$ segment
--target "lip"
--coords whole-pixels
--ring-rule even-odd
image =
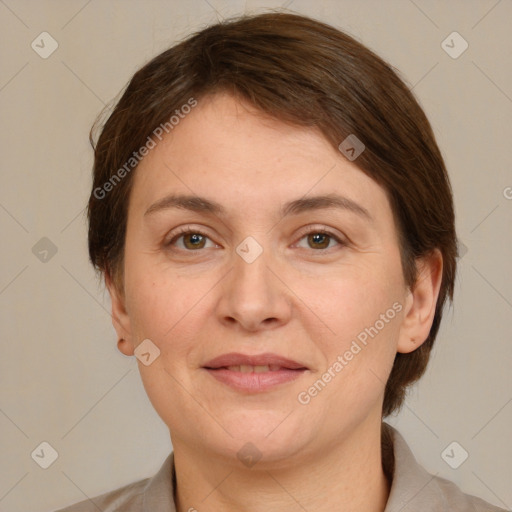
[[[305,365],[293,360],[271,353],[265,353],[257,355],[247,355],[239,353],[228,353],[217,357],[204,364],[203,368],[212,369],[217,369],[230,366],[237,366],[244,365],[257,366],[272,365],[279,366],[285,369],[295,370],[302,369],[309,369]]]
[[[238,353],[229,353],[217,357],[206,363],[203,367],[213,378],[237,390],[252,393],[264,392],[272,389],[280,385],[291,382],[303,375],[308,369],[306,366],[296,361],[271,353],[266,353],[252,356]],[[277,369],[261,372],[250,372],[248,373],[226,368],[240,365],[249,366],[267,366],[280,367]]]

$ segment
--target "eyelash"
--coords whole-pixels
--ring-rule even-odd
[[[325,229],[313,228],[301,234],[299,241],[311,234],[318,234],[325,235],[333,239],[341,246],[345,246],[348,244],[333,233]],[[171,246],[181,237],[188,234],[196,234],[209,239],[211,238],[208,235],[199,230],[186,227],[187,228],[181,228],[165,245],[169,247]],[[314,252],[321,253],[325,251],[329,251],[332,247],[320,249],[310,249],[314,251]],[[198,252],[202,249],[192,250],[178,248],[178,250],[191,253]]]

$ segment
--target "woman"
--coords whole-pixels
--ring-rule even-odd
[[[65,509],[69,512],[94,510],[209,511],[346,510],[372,512],[501,510],[479,499],[462,493],[454,484],[427,473],[415,460],[399,432],[381,420],[401,407],[407,387],[424,373],[447,299],[453,299],[457,251],[452,192],[443,160],[424,112],[390,66],[355,40],[332,27],[302,16],[272,13],[235,19],[205,29],[154,58],[136,73],[103,128],[95,147],[94,181],[89,203],[89,246],[91,261],[103,275],[112,300],[112,315],[120,352],[136,356],[147,395],[170,431],[173,450],[156,476]]]

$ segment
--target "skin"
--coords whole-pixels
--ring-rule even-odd
[[[390,487],[382,471],[380,445],[381,414],[385,383],[397,352],[410,353],[426,340],[433,320],[442,274],[442,257],[438,251],[417,263],[421,274],[413,291],[404,284],[396,230],[389,202],[383,189],[338,151],[315,129],[289,125],[265,116],[225,93],[199,99],[198,105],[143,159],[136,171],[129,205],[124,264],[124,293],[106,276],[120,352],[131,357],[143,339],[151,339],[161,353],[148,367],[138,362],[144,386],[153,406],[169,428],[175,455],[178,511],[274,511],[317,510],[384,511]],[[217,381],[201,367],[208,361],[229,351],[253,355],[271,351],[307,365],[309,369],[296,380],[261,393],[239,392]],[[402,309],[306,406],[298,402],[297,395],[311,387],[363,331],[398,301]],[[282,217],[278,211],[286,201],[335,192],[350,198],[369,211],[372,221],[343,208],[320,209]],[[150,206],[170,193],[193,194],[211,199],[226,207],[225,216],[170,208],[144,215]],[[248,235],[254,238],[264,251],[249,264],[235,250]],[[241,463],[236,454],[249,441],[262,456],[252,468]],[[307,230],[316,233],[326,228],[341,240],[307,237]],[[178,237],[179,227],[189,227],[207,238]]]

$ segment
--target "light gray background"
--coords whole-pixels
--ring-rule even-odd
[[[512,381],[510,377],[512,326],[512,198],[511,148],[512,132],[512,41],[511,36],[512,4],[511,0],[449,1],[279,1],[166,0],[142,1],[56,1],[0,0],[0,66],[1,150],[0,222],[2,233],[0,277],[1,347],[0,429],[1,437],[0,511],[47,511],[90,497],[154,473],[171,449],[167,430],[149,404],[138,375],[136,359],[123,357],[116,349],[116,337],[110,321],[108,299],[87,260],[84,208],[89,193],[92,155],[87,139],[89,128],[102,107],[116,95],[140,65],[193,30],[230,15],[282,6],[324,20],[355,36],[397,67],[420,101],[430,119],[447,164],[454,189],[459,240],[469,249],[460,262],[454,310],[447,310],[427,374],[412,391],[402,412],[389,421],[401,430],[420,462],[431,472],[454,481],[464,489],[502,507],[512,507]],[[41,441],[48,441],[60,455],[49,469],[41,469],[30,456]],[[469,452],[469,458],[457,469],[449,468],[440,454],[454,440]],[[43,60],[30,46],[43,30],[49,32],[60,46],[51,56]],[[440,45],[451,32],[458,31],[470,47],[455,60]],[[42,237],[48,237],[59,251],[44,263],[31,250]]]

